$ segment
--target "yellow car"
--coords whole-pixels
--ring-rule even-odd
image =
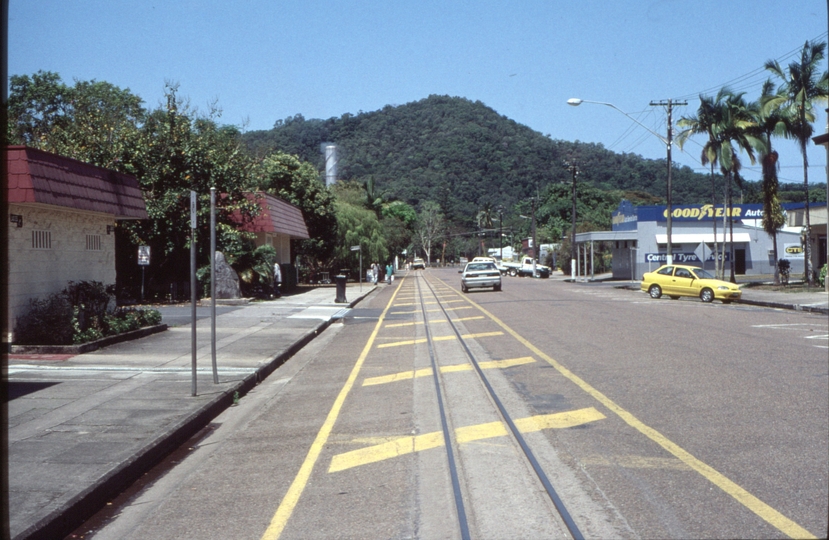
[[[741,291],[738,285],[717,279],[708,272],[698,267],[679,265],[663,265],[655,271],[644,274],[641,284],[641,290],[647,292],[652,298],[657,299],[664,294],[673,299],[677,299],[682,296],[698,297],[704,302],[712,302],[715,298],[726,304],[741,297]]]

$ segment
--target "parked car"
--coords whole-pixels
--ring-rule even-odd
[[[533,259],[530,257],[524,257],[520,263],[503,263],[504,271],[511,276],[517,276],[524,277],[526,276],[533,277]],[[551,274],[551,268],[547,266],[536,263],[535,266],[535,271],[539,278],[549,278]]]
[[[421,269],[425,269],[425,262],[420,258],[416,258],[413,260],[412,267],[410,267],[414,270]]]
[[[473,262],[468,263],[463,270],[459,271],[461,274],[461,289],[465,294],[472,288],[482,288],[491,287],[496,291],[501,291],[501,274],[494,262]]]
[[[677,299],[682,296],[698,297],[704,302],[712,302],[715,298],[727,304],[741,297],[741,292],[739,285],[717,279],[707,271],[697,267],[681,265],[664,265],[653,272],[645,273],[641,283],[641,290],[647,292],[652,298],[657,299],[664,294],[673,299]]]

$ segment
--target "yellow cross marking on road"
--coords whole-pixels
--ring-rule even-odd
[[[367,378],[363,381],[363,386],[367,386],[383,384],[422,377],[431,376],[433,372],[431,368],[425,368],[416,370],[401,372],[389,375]],[[530,357],[523,357],[519,358],[481,362],[478,365],[483,369],[501,369],[524,364],[535,362],[534,358]],[[440,373],[448,373],[466,371],[472,371],[473,365],[468,364],[459,364],[440,367]]]
[[[399,323],[389,324],[385,325],[385,328],[405,327],[406,326],[421,325],[425,323],[422,321],[417,321],[413,322]],[[475,316],[471,317],[451,319],[456,322],[474,320],[479,320],[484,319],[484,316]],[[440,320],[430,320],[429,323],[445,323],[450,321],[446,319]]]
[[[385,348],[417,344],[426,342],[427,338],[418,338],[416,339],[399,341],[390,343],[381,344],[376,347],[380,348]],[[500,331],[495,331],[493,332],[489,332],[461,335],[461,339],[472,339],[486,337],[499,336],[504,334]],[[456,339],[456,335],[448,335],[446,336],[436,336],[432,337],[432,341],[438,342],[439,341],[447,341]]]
[[[439,431],[415,436],[402,437],[392,441],[336,455],[332,459],[328,472],[331,473],[385,460],[416,452],[444,446],[443,433]],[[603,419],[606,417],[593,407],[573,411],[528,417],[516,420],[515,424],[520,432],[525,433],[547,429],[558,429],[576,426]],[[454,432],[456,441],[460,444],[508,435],[508,429],[501,421],[488,423],[458,428]]]

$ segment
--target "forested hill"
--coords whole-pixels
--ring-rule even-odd
[[[629,197],[654,203],[664,199],[666,190],[666,160],[647,160],[635,154],[618,154],[607,150],[601,145],[553,140],[496,112],[482,103],[462,98],[433,95],[423,100],[399,106],[386,106],[381,110],[325,120],[307,120],[299,115],[277,122],[272,130],[247,132],[245,140],[251,151],[260,156],[276,151],[295,154],[323,169],[322,142],[338,144],[340,155],[338,178],[345,180],[365,181],[370,175],[374,177],[376,192],[414,204],[430,199],[439,202],[451,220],[468,223],[486,203],[510,205],[551,183],[570,182],[571,176],[564,164],[565,160],[576,161],[580,170],[579,180],[604,190],[623,191]],[[688,167],[674,168],[673,180],[675,204],[711,200],[710,177],[695,173]]]

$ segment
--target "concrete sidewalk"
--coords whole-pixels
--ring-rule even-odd
[[[197,317],[197,396],[192,395],[190,307],[164,308],[165,323],[171,324],[168,331],[76,356],[11,355],[9,359],[9,449],[8,466],[11,538],[63,538],[177,447],[276,368],[376,287],[369,284],[348,284],[346,291],[347,304],[335,304],[336,288],[324,286],[279,299],[217,309],[216,344],[219,383],[214,385],[211,354],[209,307],[199,307]]]

